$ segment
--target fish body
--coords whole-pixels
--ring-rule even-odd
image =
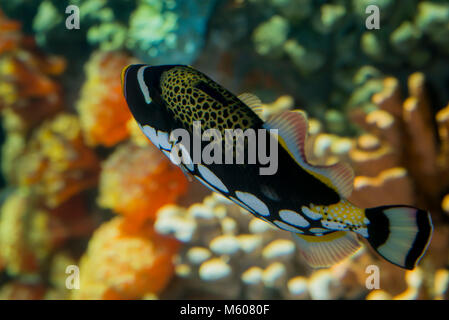
[[[202,73],[189,66],[177,65],[158,66],[130,65],[122,70],[122,81],[124,94],[132,114],[147,137],[168,157],[175,148],[181,149],[191,160],[211,142],[201,140],[199,148],[170,139],[171,133],[178,129],[184,129],[193,140],[198,129],[203,132],[213,129],[218,131],[223,139],[226,135],[226,130],[246,130],[251,129],[255,132],[265,132],[266,135],[256,136],[257,147],[276,152],[276,170],[271,174],[260,174],[267,164],[259,159],[250,163],[209,163],[190,161],[180,163],[181,168],[213,191],[220,193],[256,216],[282,229],[293,233],[303,256],[309,264],[315,267],[326,267],[336,263],[358,250],[360,246],[357,235],[366,238],[376,251],[387,260],[404,268],[413,269],[427,249],[432,233],[432,223],[428,212],[409,206],[389,206],[366,209],[356,207],[346,199],[352,191],[353,173],[350,167],[342,163],[329,166],[314,166],[307,161],[304,148],[308,127],[306,115],[299,111],[288,111],[272,117],[265,122],[258,116],[261,104],[258,98],[250,94],[236,96]],[[242,150],[222,139],[215,141],[220,149],[233,148],[233,161],[239,152],[245,152],[249,142],[245,142]],[[195,123],[200,123],[199,127],[195,128]],[[274,129],[277,134],[270,134]]]

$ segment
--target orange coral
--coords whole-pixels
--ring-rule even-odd
[[[103,169],[100,178],[100,194],[98,202],[101,207],[112,209],[117,212],[127,216],[132,223],[138,224],[148,218],[154,218],[157,210],[162,206],[166,204],[172,203],[186,190],[187,182],[181,170],[170,162],[158,149],[153,146],[141,147],[130,143],[118,147],[114,153],[109,157],[103,165]]]
[[[174,269],[172,262],[174,255],[178,249],[179,243],[175,240],[159,235],[149,226],[145,225],[138,231],[131,233],[124,230],[125,218],[117,217],[101,225],[90,240],[88,250],[81,260],[80,267],[80,289],[73,292],[73,299],[135,299],[144,298],[161,292],[166,286],[173,275]]]
[[[9,20],[0,9],[0,54],[4,52],[10,51],[16,49],[19,42],[20,42],[21,36],[19,32],[21,25],[18,21]]]
[[[4,118],[4,124],[8,131],[25,131],[37,125],[44,119],[62,109],[62,95],[61,86],[52,78],[65,70],[65,60],[54,56],[45,56],[38,51],[33,39],[20,34],[20,23],[8,20],[0,11],[0,105]]]
[[[46,203],[49,207],[55,207],[80,192],[96,185],[98,180],[98,174],[100,166],[96,154],[84,144],[79,123],[76,116],[67,114],[60,114],[55,118],[43,124],[33,135],[24,153],[18,162],[16,170],[18,183],[25,186],[32,185],[36,187],[37,193],[45,197]]]
[[[91,213],[89,213],[84,195],[79,194],[72,197],[55,208],[46,210],[48,213],[48,228],[51,232],[51,241],[53,247],[59,247],[68,239],[79,238],[92,235],[91,234],[98,225],[95,223],[94,218]]]
[[[123,96],[120,79],[120,73],[123,67],[134,62],[134,59],[123,53],[119,52],[98,52],[93,54],[86,66],[87,80],[82,89],[81,93],[81,97],[77,104],[77,109],[80,115],[80,119],[84,135],[88,144],[92,146],[101,145],[110,147],[130,136],[127,126],[127,121],[132,117]]]

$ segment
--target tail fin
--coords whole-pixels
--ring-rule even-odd
[[[368,235],[367,240],[376,251],[383,257],[390,262],[403,268],[412,269],[417,265],[424,254],[430,242],[433,229],[431,218],[429,212],[408,206],[396,206],[385,206],[366,209],[365,214],[369,221],[368,228]]]

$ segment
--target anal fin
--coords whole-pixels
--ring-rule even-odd
[[[324,268],[329,267],[343,260],[356,252],[361,246],[355,234],[351,232],[343,231],[337,231],[321,236],[311,236],[292,233],[297,243],[302,256],[311,267],[316,268]]]

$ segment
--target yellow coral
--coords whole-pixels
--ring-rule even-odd
[[[84,144],[81,134],[80,126],[76,116],[67,114],[61,114],[54,119],[45,123],[36,131],[28,145],[26,150],[18,162],[16,170],[18,177],[19,185],[32,185],[36,187],[37,192],[45,197],[47,206],[55,207],[82,191],[96,185],[99,168],[99,162],[95,153]]]
[[[45,263],[52,252],[63,244],[68,239],[83,236],[92,232],[93,226],[92,220],[87,214],[87,210],[84,203],[84,199],[80,197],[73,198],[57,208],[49,209],[42,205],[41,200],[31,189],[22,187],[15,190],[8,195],[0,211],[0,263],[4,263],[6,271],[11,275],[35,275]]]
[[[27,274],[36,272],[38,268],[38,256],[32,249],[28,240],[28,228],[27,220],[33,216],[30,193],[28,189],[18,189],[8,197],[1,208],[0,223],[0,246],[3,250],[0,250],[0,258],[5,262],[7,271],[12,275],[25,273]]]
[[[2,159],[1,168],[3,174],[10,183],[15,183],[14,178],[15,176],[14,167],[18,158],[23,152],[25,148],[26,144],[25,138],[22,134],[18,133],[12,133],[8,134],[4,143],[2,147]]]
[[[45,287],[41,284],[32,284],[22,283],[18,281],[12,281],[0,287],[0,300],[39,300],[44,298],[45,291]]]

